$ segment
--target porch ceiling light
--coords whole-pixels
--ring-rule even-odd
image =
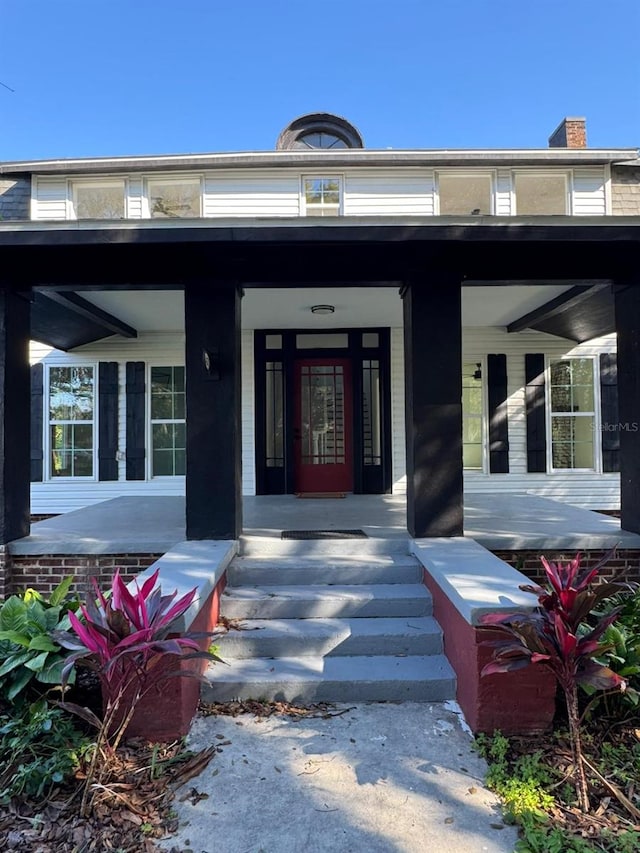
[[[317,305],[311,306],[311,312],[315,314],[320,314],[327,315],[335,313],[335,306],[327,304],[321,304]]]

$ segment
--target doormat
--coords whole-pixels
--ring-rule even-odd
[[[286,530],[281,532],[281,539],[294,540],[314,540],[337,539],[351,539],[368,538],[367,534],[361,529],[344,529],[342,530]]]
[[[347,497],[345,492],[304,492],[302,493],[296,493],[296,498],[307,499],[307,498],[316,499],[322,499],[326,498],[333,499],[339,499]]]

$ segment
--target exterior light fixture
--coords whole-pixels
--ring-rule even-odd
[[[335,313],[335,306],[327,304],[321,304],[317,305],[311,306],[311,313],[316,314],[329,315]]]

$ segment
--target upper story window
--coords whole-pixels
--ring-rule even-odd
[[[147,183],[147,189],[149,212],[150,218],[196,218],[201,216],[201,200],[202,194],[201,183],[199,179],[149,179]]]
[[[76,219],[125,219],[125,190],[123,181],[73,181],[71,185],[71,195],[74,215]]]
[[[301,116],[293,121],[283,130],[278,138],[276,145],[276,150],[306,149],[342,149],[363,148],[364,144],[361,135],[354,126],[341,117],[326,113],[314,113]]]
[[[463,366],[462,381],[463,442],[463,465],[466,470],[484,471],[484,398],[482,378],[483,374],[482,362],[465,362]]]
[[[441,172],[438,177],[439,215],[491,215],[493,211],[492,196],[493,198],[492,179],[491,174],[460,174]]]
[[[551,470],[578,469],[595,470],[596,434],[596,409],[594,375],[594,360],[590,358],[569,358],[550,362],[549,369],[550,405],[549,410],[551,443]]]
[[[568,213],[568,205],[569,197],[567,177],[566,173],[552,174],[514,173],[515,202],[517,215],[564,215]]]
[[[93,365],[80,365],[78,366],[50,366],[48,372],[48,474],[51,479],[78,477],[94,477],[95,397],[95,369]]]
[[[303,213],[307,216],[337,216],[341,214],[342,184],[340,177],[302,177],[302,191]]]

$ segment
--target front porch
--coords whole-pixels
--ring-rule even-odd
[[[12,555],[162,554],[186,539],[184,497],[145,496],[116,498],[32,524],[31,535],[11,542],[6,549]],[[464,535],[491,551],[604,550],[615,545],[622,549],[640,549],[640,535],[621,529],[619,519],[546,498],[527,494],[464,494]],[[406,499],[403,495],[349,495],[341,499],[300,499],[290,495],[243,497],[243,540],[269,548],[269,543],[280,539],[283,530],[361,529],[369,539],[407,540]]]

